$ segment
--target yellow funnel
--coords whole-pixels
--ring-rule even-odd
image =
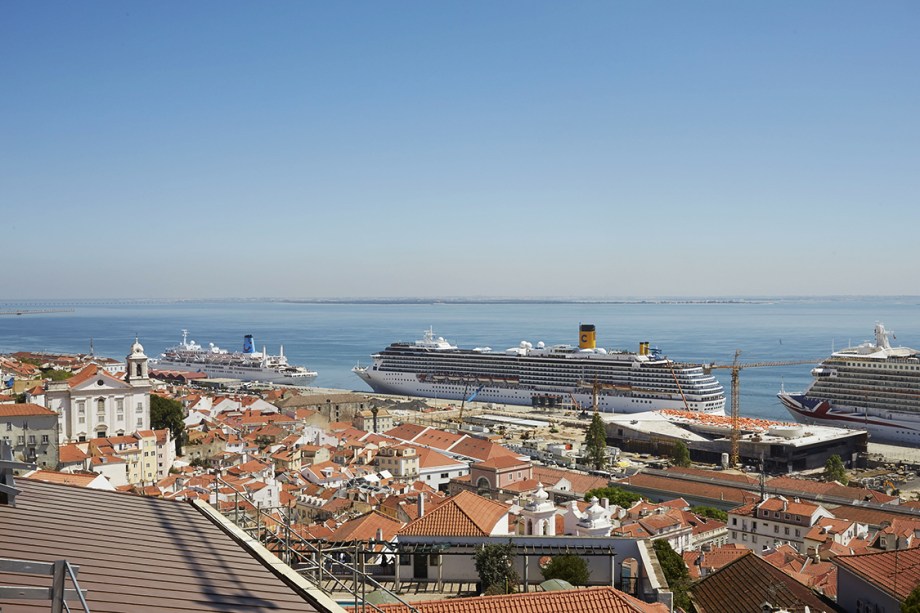
[[[595,326],[591,324],[584,324],[580,326],[579,335],[579,349],[592,349],[596,348],[596,339]]]

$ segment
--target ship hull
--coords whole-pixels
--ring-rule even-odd
[[[551,408],[591,409],[593,405],[593,394],[580,389],[553,388],[537,389],[520,386],[499,386],[462,382],[452,383],[448,381],[436,383],[425,383],[415,373],[378,371],[372,373],[369,369],[354,369],[355,373],[377,393],[462,401],[475,394],[474,401]],[[633,397],[628,394],[602,393],[598,393],[598,411],[612,413],[636,413],[662,409],[693,410],[715,415],[724,415],[724,405],[703,408],[702,403],[691,402],[686,405],[682,399],[654,399]]]
[[[286,385],[301,386],[307,386],[318,376],[314,373],[293,376],[280,372],[263,369],[259,367],[249,367],[237,365],[212,364],[204,362],[176,362],[161,360],[151,364],[151,368],[157,370],[188,372],[202,372],[213,378],[223,377],[236,379],[246,382],[261,382]]]
[[[920,415],[906,412],[877,410],[866,411],[862,408],[833,405],[829,400],[811,397],[806,394],[793,394],[782,392],[778,396],[784,406],[797,422],[808,424],[820,425],[867,431],[873,441],[907,445],[920,445]]]

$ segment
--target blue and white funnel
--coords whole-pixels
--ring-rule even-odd
[[[254,353],[254,348],[253,337],[250,333],[244,336],[243,351],[244,354],[249,354]]]

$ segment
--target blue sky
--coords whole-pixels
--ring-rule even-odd
[[[919,293],[920,257],[913,256],[920,224],[920,4],[913,2],[526,2],[269,2],[0,2],[0,208],[5,213],[3,298],[167,297],[562,296],[719,296]]]

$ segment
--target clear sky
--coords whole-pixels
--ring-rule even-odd
[[[3,253],[1,299],[93,297],[706,296],[861,294],[916,294],[920,288],[920,2],[901,2],[536,2],[35,2],[0,1],[0,203]]]

